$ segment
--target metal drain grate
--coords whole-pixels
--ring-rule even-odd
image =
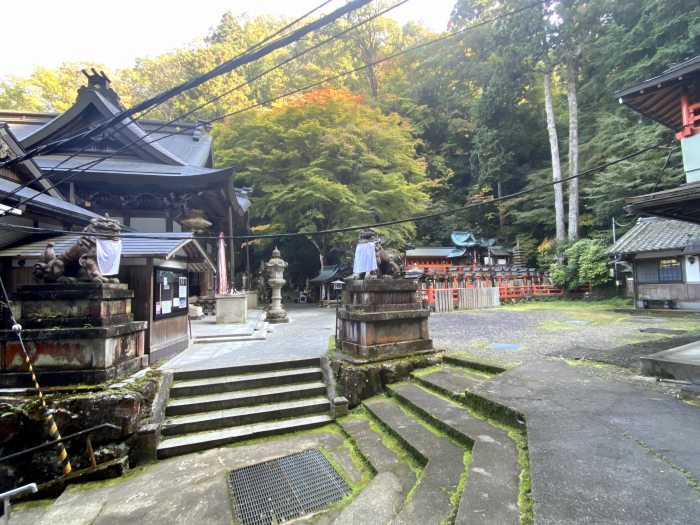
[[[281,523],[315,511],[341,499],[352,491],[319,450],[314,449],[232,471],[229,477],[231,489],[238,518],[242,525],[270,525],[274,523]]]

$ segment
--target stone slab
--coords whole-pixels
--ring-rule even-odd
[[[684,472],[700,478],[700,413],[698,409],[673,398],[623,382],[600,379],[559,361],[539,360],[516,367],[479,385],[476,391],[482,396],[526,415],[535,519],[537,524],[631,524],[643,525],[694,523],[700,515],[700,498],[697,490],[691,486]]]
[[[203,379],[195,379],[176,382],[170,389],[171,398],[209,394],[219,392],[231,391],[308,381],[319,380],[323,377],[321,367],[304,367],[291,369],[258,372],[235,375],[227,375]]]
[[[218,430],[190,434],[161,441],[158,450],[158,458],[161,459],[208,449],[247,439],[291,432],[320,426],[332,422],[330,415],[321,414],[275,421],[270,421]]]
[[[369,312],[349,311],[344,308],[338,311],[338,318],[342,320],[365,322],[383,322],[402,321],[407,320],[419,322],[430,317],[430,311],[418,308],[414,309],[375,311]]]
[[[240,407],[298,399],[320,395],[324,395],[326,391],[324,383],[318,381],[314,382],[291,384],[245,390],[171,399],[166,409],[167,416],[181,415]]]
[[[643,374],[675,379],[691,381],[700,380],[700,342],[694,342],[686,345],[645,356],[640,358],[641,370]]]
[[[466,391],[471,391],[475,385],[488,378],[472,375],[456,370],[452,370],[448,368],[444,368],[424,375],[411,375],[418,381],[449,396],[460,396]]]
[[[409,355],[417,352],[434,351],[433,344],[431,339],[414,339],[416,340],[394,342],[381,344],[364,345],[348,341],[340,341],[341,346],[340,353],[348,354],[356,358],[367,359],[377,358],[390,359],[396,359],[404,355]]]
[[[106,369],[84,370],[74,370],[68,369],[56,371],[35,370],[40,386],[60,386],[82,384],[97,384],[114,379],[120,376],[138,371],[148,366],[148,356],[140,356],[121,362],[117,365]],[[21,388],[30,388],[34,386],[29,372],[7,372],[0,374],[0,387]]]
[[[347,419],[339,422],[342,427],[345,431],[355,442],[361,453],[366,459],[377,473],[388,472],[393,472],[399,479],[404,491],[407,492],[416,483],[416,478],[412,470],[401,462],[394,452],[387,448],[383,443],[383,436],[372,430],[367,420],[359,419]]]
[[[395,474],[391,472],[379,472],[365,488],[341,513],[333,522],[333,525],[385,525],[391,521],[401,508],[405,495],[401,483]]]
[[[447,352],[444,357],[444,362],[454,365],[466,368],[470,368],[476,370],[492,374],[499,374],[508,369],[503,365],[474,358],[470,356],[468,357]]]

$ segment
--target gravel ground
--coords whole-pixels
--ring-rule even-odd
[[[461,311],[430,315],[430,333],[436,347],[454,352],[464,352],[477,357],[509,362],[523,362],[534,359],[552,357],[589,360],[626,367],[633,370],[639,368],[638,357],[688,343],[700,339],[700,315],[694,314],[680,316],[661,313],[647,314],[631,311],[627,313],[617,312],[593,303],[542,303],[475,311]],[[516,349],[488,348],[494,342],[520,346]],[[656,329],[665,333],[654,333]]]

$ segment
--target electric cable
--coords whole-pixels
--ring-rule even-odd
[[[635,157],[651,150],[660,148],[667,144],[669,140],[663,140],[656,144],[636,151],[627,155],[577,173],[559,180],[536,185],[507,195],[468,203],[462,206],[423,215],[370,224],[352,226],[307,232],[287,232],[253,235],[231,235],[223,237],[228,240],[242,240],[317,236],[354,231],[370,228],[377,228],[409,222],[416,222],[441,216],[447,216],[462,211],[509,200],[574,179],[600,172],[609,167]],[[75,235],[80,236],[85,233],[80,232],[15,225],[0,222],[0,230],[18,231],[28,233]],[[121,237],[168,240],[183,240],[183,235],[176,236],[165,232],[156,234],[152,233],[135,233],[121,234]],[[218,240],[220,236],[197,236],[197,240]],[[91,236],[100,237],[102,234],[90,233]],[[114,234],[105,234],[104,237],[114,237]]]
[[[7,167],[22,161],[27,160],[39,154],[48,154],[59,146],[66,146],[81,140],[87,139],[103,132],[112,125],[143,111],[152,106],[157,105],[181,93],[194,88],[211,79],[234,70],[242,66],[255,61],[279,49],[297,41],[306,35],[331,23],[341,17],[371,2],[373,0],[350,0],[347,4],[320,18],[301,27],[274,41],[262,46],[257,50],[229,60],[207,72],[182,83],[113,116],[105,122],[86,131],[75,134],[60,140],[40,145],[33,148],[21,155],[0,163],[0,168]]]
[[[147,132],[142,136],[135,139],[110,154],[66,170],[70,172],[68,176],[54,184],[53,182],[46,191],[65,183],[88,170],[105,161],[114,157],[132,146],[142,142],[148,145],[179,133],[185,133],[187,129],[172,133],[147,142],[146,138],[192,114],[206,106],[215,102],[235,91],[250,84],[256,80],[314,50],[328,43],[406,3],[409,0],[403,0],[391,6],[316,44],[288,58],[282,62],[266,70],[238,85],[167,122],[161,124],[154,129]],[[46,179],[51,175],[57,172],[60,166],[87,150],[91,146],[87,145],[78,151],[72,154],[44,174],[20,187],[16,188],[4,198],[10,197],[29,185],[38,181]],[[100,139],[103,140],[115,134],[129,124],[124,124],[121,128]],[[26,203],[26,201],[19,202],[16,206]]]
[[[10,197],[25,188],[39,181],[47,178],[58,170],[63,165],[72,159],[84,152],[93,145],[111,137],[129,126],[130,121],[125,122],[121,122],[119,127],[117,127],[98,139],[95,143],[91,143],[81,148],[64,159],[55,166],[40,176],[17,187],[5,197]],[[333,1],[334,0],[325,0],[324,2],[261,40],[237,55],[239,57],[256,49],[292,27],[315,12]],[[164,124],[158,128],[149,132],[138,139],[144,139],[152,134],[165,127],[176,122],[181,119],[204,107],[207,103],[203,103],[202,105]],[[153,106],[145,111],[137,117],[133,118],[132,121],[142,120],[144,116],[154,110],[158,106]],[[112,157],[138,141],[136,140],[104,158],[104,160]],[[77,167],[80,168],[86,167],[84,171],[95,165],[93,161]],[[97,123],[98,125],[108,121],[105,119]],[[52,184],[50,189],[56,188],[56,184]],[[233,91],[233,89],[225,93],[224,96]],[[223,97],[218,97],[212,101],[215,101]],[[235,89],[245,86],[243,84]]]
[[[456,31],[405,49],[383,58],[323,79],[252,105],[213,118],[205,122],[209,124],[220,121],[232,116],[260,107],[270,104],[281,99],[347,76],[372,66],[377,65],[400,56],[459,35],[467,31],[516,14],[542,4],[539,1],[476,23]],[[187,130],[170,132],[145,144],[151,144],[171,136],[183,133]],[[96,160],[74,168],[86,170],[100,162],[97,158]],[[69,175],[57,184],[62,184],[75,177],[81,172]],[[18,202],[15,206],[19,206],[36,197],[37,195],[24,201]]]
[[[674,151],[674,149],[669,149],[669,151],[668,156],[667,156],[661,171],[660,172],[656,180],[652,189],[651,193],[655,193],[662,176],[668,164],[672,154]]]

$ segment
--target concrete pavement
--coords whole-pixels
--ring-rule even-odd
[[[284,305],[289,315],[289,323],[269,325],[267,339],[198,343],[192,344],[189,348],[162,365],[163,369],[220,368],[230,366],[290,358],[320,356],[326,352],[330,337],[334,335],[335,325],[335,310],[314,305]],[[258,323],[263,310],[249,310],[249,322],[245,325],[215,325],[209,318],[202,321],[193,321],[193,335],[223,336],[228,334],[252,332],[251,326]]]

